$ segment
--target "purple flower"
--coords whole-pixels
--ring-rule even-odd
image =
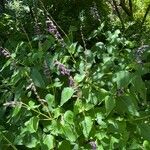
[[[57,65],[59,70],[62,75],[67,75],[68,77],[69,82],[69,86],[74,86],[74,82],[73,78],[70,74],[70,70],[68,69],[62,64],[58,61],[55,61],[55,65]]]
[[[73,76],[69,76],[69,85],[70,87],[74,86],[74,81],[72,77]]]
[[[144,45],[140,47],[136,50],[135,55],[137,63],[140,63],[138,64],[142,63],[142,55],[149,47],[150,49],[150,46],[148,45]]]
[[[93,141],[89,142],[90,146],[91,144],[92,150],[96,150],[97,148],[95,141]]]
[[[44,71],[44,75],[45,75],[47,79],[49,79],[51,75],[50,69],[46,61],[44,61],[44,67],[43,65]]]
[[[100,18],[99,12],[98,11],[97,6],[95,2],[93,2],[93,7],[90,8],[90,12],[91,14],[94,18],[95,19],[99,21],[101,21]]]
[[[57,65],[59,69],[59,70],[62,75],[66,75],[70,76],[70,70],[65,67],[64,65],[57,61],[56,60],[55,65]]]
[[[40,35],[41,34],[40,27],[40,22],[39,24],[36,20],[34,28],[35,35]]]
[[[48,16],[46,22],[48,32],[52,34],[59,43],[64,46],[65,44],[63,39],[61,35],[58,31],[57,28],[53,22]]]

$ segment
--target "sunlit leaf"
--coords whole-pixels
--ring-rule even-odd
[[[48,107],[51,109],[53,107],[55,98],[54,97],[52,94],[47,94],[45,98],[48,104]]]
[[[60,106],[61,106],[65,103],[73,96],[74,90],[74,89],[70,87],[65,87],[67,88],[64,88],[61,94],[61,99]]]
[[[13,111],[12,116],[13,117],[15,117],[20,111],[22,106],[20,105],[22,104],[17,104],[19,105],[16,105]]]
[[[34,109],[39,107],[39,105],[36,105],[34,101],[32,100],[31,99],[28,103],[28,107],[29,105],[28,109]]]
[[[64,115],[64,119],[67,123],[71,124],[75,123],[73,122],[74,118],[74,115],[72,111],[68,110],[69,111],[66,111]]]
[[[149,150],[150,148],[150,141],[146,140],[144,140],[143,144],[144,150]]]
[[[107,115],[114,109],[115,105],[115,99],[111,96],[107,96],[105,99],[105,106]]]
[[[45,135],[43,138],[43,144],[46,145],[46,148],[44,148],[50,150],[54,148],[55,144],[54,146],[54,135],[53,137],[50,133],[49,135]]]
[[[131,81],[133,77],[132,74],[127,71],[121,71],[117,73],[116,74],[116,78],[113,80],[116,81],[118,88],[124,87],[128,86]]]
[[[29,133],[31,134],[26,134],[24,138],[23,139],[23,145],[24,145],[29,148],[34,148],[39,144],[39,140],[37,136],[38,135],[33,134]]]
[[[84,120],[81,122],[81,124],[83,128],[83,135],[86,137],[84,138],[88,138],[89,135],[92,128],[93,122],[91,117],[89,116],[85,116]]]
[[[64,134],[70,142],[75,142],[78,137],[77,133],[76,132],[72,127],[72,126],[68,124],[64,124],[63,126],[62,124],[62,129]]]
[[[25,121],[25,125],[28,132],[29,131],[31,133],[33,133],[37,131],[39,123],[39,118],[37,117],[34,117],[30,118],[26,123]]]
[[[78,43],[72,43],[68,48],[69,53],[74,54],[76,50],[77,44]]]
[[[76,74],[74,78],[74,80],[78,83],[82,81],[83,81],[84,77],[85,79],[85,74]]]

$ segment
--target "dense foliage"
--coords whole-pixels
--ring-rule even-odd
[[[150,4],[148,0],[109,0],[105,1],[93,0],[75,0],[10,0],[8,1],[1,1],[0,6],[0,101],[0,149],[11,149],[18,150],[23,149],[48,150],[52,149],[67,150],[86,150],[91,149],[96,150],[126,150],[139,149],[150,150],[150,38],[149,34],[150,28]]]

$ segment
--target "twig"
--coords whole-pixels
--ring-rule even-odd
[[[130,20],[133,20],[133,16],[132,7],[132,2],[133,1],[129,0],[129,5],[130,9],[129,10],[125,3],[125,0],[120,0],[120,5],[125,12],[129,17]]]
[[[9,139],[1,132],[3,137],[9,144],[14,150],[18,150],[17,149]]]
[[[150,10],[150,3],[147,8],[144,16],[141,24],[141,29],[143,25],[146,20],[146,18]]]
[[[115,0],[113,0],[113,3],[115,7],[115,9],[119,18],[122,25],[122,29],[125,30],[125,28],[124,23],[118,8],[117,4]]]

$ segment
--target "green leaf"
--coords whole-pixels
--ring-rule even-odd
[[[137,129],[140,135],[141,136],[146,140],[150,141],[150,128],[149,124],[143,123],[139,123],[141,124],[137,124]]]
[[[105,99],[105,107],[107,115],[114,109],[115,105],[115,99],[111,96],[107,96]]]
[[[115,143],[119,143],[119,139],[112,136],[111,136],[109,148],[111,150],[111,149],[115,149]]]
[[[90,132],[92,128],[93,122],[91,117],[89,116],[85,116],[85,118],[81,123],[81,124],[83,128],[83,135],[86,137],[84,138],[88,138]]]
[[[1,70],[0,71],[1,72],[13,62],[10,60],[8,60],[3,66]]]
[[[102,139],[107,138],[108,138],[107,135],[106,131],[102,131],[100,132],[95,134],[95,136],[97,139],[101,141]]]
[[[102,88],[100,90],[99,88],[100,96],[103,100],[109,93],[109,92]]]
[[[74,105],[74,113],[77,114],[84,111],[84,108],[83,101],[79,99],[77,99]]]
[[[44,128],[44,132],[48,132],[49,134],[49,132],[53,135],[57,136],[61,134],[62,134],[61,123],[60,125],[59,121],[55,120],[52,120],[51,123],[47,124],[48,125],[45,124]]]
[[[118,110],[119,111],[124,113],[125,112],[130,114],[134,116],[139,116],[139,114],[137,110],[137,107],[135,103],[136,102],[132,96],[126,95],[124,96],[123,96],[117,99],[116,103]]]
[[[68,150],[71,150],[71,146],[70,142],[65,140],[65,141],[60,142],[59,145],[58,150],[66,150],[64,149]]]
[[[74,78],[74,80],[78,83],[82,81],[83,81],[84,77],[85,79],[85,74],[76,74]]]
[[[43,137],[44,141],[43,139],[43,144],[46,145],[46,148],[43,148],[49,150],[53,149],[55,145],[54,144],[54,137],[53,136],[49,134],[50,135],[46,135]]]
[[[117,87],[119,88],[123,87],[127,87],[131,81],[133,76],[132,75],[132,74],[127,71],[121,71],[117,73],[116,74],[116,78],[113,80],[117,82]]]
[[[13,109],[12,117],[15,117],[20,111],[22,107],[21,108],[21,104],[17,104],[19,105],[15,106],[14,111]]]
[[[139,93],[141,98],[145,101],[146,101],[146,95],[147,93],[145,83],[141,80],[143,79],[139,76],[136,76],[133,80],[132,82],[135,90]]]
[[[38,68],[33,67],[35,68],[32,68],[31,73],[31,77],[35,85],[41,88],[44,88],[45,87],[45,83],[40,73],[37,69]]]
[[[101,22],[101,24],[98,28],[98,29],[93,31],[88,38],[88,40],[92,40],[90,39],[94,38],[100,34],[101,34],[103,29],[105,25],[104,21],[102,24]]]
[[[33,133],[37,131],[39,123],[39,118],[37,117],[32,117],[31,119],[30,117],[30,121],[29,119],[26,123],[25,121],[26,130],[30,132],[31,133]]]
[[[42,50],[45,51],[46,51],[51,47],[55,40],[52,36],[49,36],[48,40],[45,41],[42,45]]]
[[[88,103],[86,103],[79,99],[77,99],[74,105],[74,114],[77,114],[82,112],[87,111],[93,108],[94,106],[94,104]]]
[[[76,43],[72,43],[68,48],[68,52],[71,54],[74,54],[76,50],[77,45],[77,41]]]
[[[29,107],[27,108],[30,109],[28,110],[37,108],[41,105],[35,105],[35,102],[32,100],[30,100],[28,104]]]
[[[22,94],[23,96],[24,91],[23,89],[24,85],[24,81],[20,81],[16,87],[15,90],[15,95],[14,99],[17,101],[21,96]]]
[[[48,93],[45,97],[46,100],[48,104],[49,109],[51,109],[53,107],[55,98],[54,97],[53,95],[49,94]]]
[[[64,134],[70,142],[75,142],[78,137],[77,133],[76,132],[72,127],[72,126],[69,125],[71,124],[64,124],[63,123],[62,128]]]
[[[35,148],[39,143],[40,142],[36,134],[33,134],[29,133],[28,135],[27,133],[23,139],[25,139],[23,141],[23,145],[24,145],[29,148]]]
[[[100,128],[107,128],[107,126],[106,121],[105,123],[103,119],[104,119],[103,113],[99,113],[99,111],[96,115],[96,119],[97,123],[102,127]]]
[[[144,150],[150,150],[150,141],[146,140],[144,140],[143,144]]]
[[[65,87],[67,88],[64,88],[61,94],[61,99],[60,106],[64,105],[64,103],[65,103],[73,96],[74,90],[74,89],[70,87]]]
[[[113,33],[112,34],[109,30],[108,32],[108,36],[107,40],[111,42],[112,43],[116,42],[116,40],[121,32],[119,31],[121,30],[117,30]]]
[[[67,123],[72,124],[74,124],[73,119],[74,121],[74,115],[72,111],[68,110],[69,111],[66,111],[64,115],[64,119]]]
[[[61,108],[59,107],[55,108],[57,109],[53,109],[54,118],[58,118],[61,114]]]

